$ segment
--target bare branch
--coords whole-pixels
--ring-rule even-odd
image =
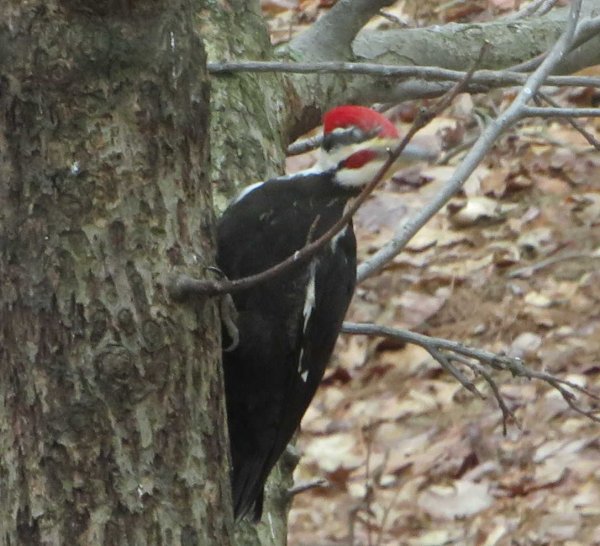
[[[383,7],[391,5],[394,0],[339,0],[329,11],[314,23],[305,31],[291,41],[289,46],[296,54],[308,59],[320,59],[349,58],[351,54],[351,45],[356,35],[367,22]]]
[[[321,145],[323,139],[323,135],[318,135],[313,137],[298,140],[289,145],[287,150],[287,154],[291,156],[295,155],[299,155],[313,150],[317,148]]]
[[[459,369],[454,366],[446,356],[446,355],[438,350],[432,344],[427,346],[423,346],[438,363],[464,387],[468,391],[482,399],[486,398],[476,387]]]
[[[386,244],[368,260],[358,267],[357,277],[359,282],[381,270],[388,263],[403,249],[406,244],[446,203],[461,187],[493,145],[500,134],[522,117],[522,113],[528,102],[537,92],[554,68],[561,60],[572,42],[577,24],[581,4],[581,0],[573,0],[566,28],[561,36],[537,70],[530,75],[510,106],[485,128],[476,142],[466,155],[446,184],[430,203],[415,216],[401,226],[396,236]]]
[[[575,411],[595,421],[600,422],[599,409],[586,409],[579,405],[570,389],[585,395],[596,402],[600,402],[600,396],[586,388],[569,381],[558,378],[546,372],[532,370],[526,366],[521,359],[497,354],[481,349],[466,346],[455,341],[432,337],[402,329],[364,323],[356,323],[344,322],[341,332],[356,335],[380,336],[402,341],[420,346],[426,350],[443,366],[437,355],[441,354],[446,361],[453,360],[461,362],[477,373],[481,373],[480,368],[472,362],[473,360],[497,370],[508,371],[515,377],[540,380],[547,383],[560,393],[569,406]],[[504,415],[513,417],[511,411],[501,403],[498,389],[492,386],[493,380],[482,373],[482,376],[491,387]]]
[[[503,434],[507,435],[507,425],[509,420],[511,420],[520,428],[519,422],[512,410],[507,406],[500,392],[498,385],[487,370],[476,361],[467,358],[461,355],[453,355],[450,359],[460,362],[469,368],[475,373],[483,377],[485,381],[491,389],[494,396],[502,413],[503,423]]]
[[[537,271],[563,261],[569,261],[577,259],[599,258],[590,253],[586,254],[578,252],[569,252],[564,254],[548,257],[534,264],[518,268],[508,272],[507,277],[509,278],[528,277]]]
[[[223,74],[239,72],[253,72],[257,73],[268,72],[299,73],[303,74],[318,73],[345,74],[392,78],[418,78],[428,81],[453,82],[460,81],[465,78],[466,72],[458,70],[453,70],[432,66],[402,66],[371,63],[339,62],[335,61],[303,63],[271,61],[248,61],[207,62],[208,72],[215,74]],[[483,86],[487,89],[511,85],[522,85],[527,81],[528,75],[521,72],[508,70],[478,70],[470,80],[470,87],[477,86]],[[585,76],[549,76],[544,84],[555,86],[575,86],[600,87],[600,78]]]
[[[600,151],[600,141],[593,135],[589,131],[585,129],[581,123],[571,118],[567,118],[567,122],[586,139],[589,144],[596,148],[596,150]],[[536,95],[540,97],[551,106],[557,108],[561,106],[555,101],[547,95],[539,91]],[[536,103],[540,103],[539,102],[536,97]]]
[[[470,148],[476,142],[479,137],[478,136],[474,136],[465,139],[464,141],[453,148],[449,150],[437,159],[436,164],[439,165],[446,165],[450,160],[464,151]]]
[[[288,489],[287,494],[289,498],[295,497],[297,495],[305,492],[311,489],[329,487],[329,481],[323,478],[318,478],[313,480],[299,483]]]
[[[521,112],[520,117],[539,117],[543,118],[558,117],[566,117],[570,118],[575,117],[600,117],[600,108],[571,108],[549,107],[539,107],[525,106]]]

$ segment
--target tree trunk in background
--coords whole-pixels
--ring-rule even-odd
[[[211,176],[217,210],[222,211],[231,197],[245,185],[284,173],[285,148],[288,143],[288,126],[296,108],[297,98],[289,76],[280,74],[232,74],[213,78],[211,84]],[[209,61],[245,59],[274,59],[265,22],[261,14],[258,0],[229,0],[225,10],[220,3],[209,3],[199,22]],[[286,543],[289,502],[287,491],[296,462],[293,457],[283,456],[267,483],[265,504],[262,521],[257,525],[241,522],[235,528],[236,546],[280,546]]]
[[[0,0],[0,368],[0,545],[230,545],[231,520],[225,422],[219,361],[219,323],[214,301],[183,305],[171,303],[165,287],[170,272],[176,269],[199,277],[213,260],[213,218],[208,172],[208,88],[202,42],[194,26],[201,1]]]

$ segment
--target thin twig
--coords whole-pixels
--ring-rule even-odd
[[[296,484],[292,487],[287,490],[287,495],[289,499],[297,495],[305,492],[312,489],[318,488],[329,487],[329,481],[323,478],[319,478],[313,480]]]
[[[569,252],[564,254],[549,257],[534,264],[515,269],[507,273],[507,278],[527,277],[536,272],[542,269],[563,261],[570,261],[575,259],[598,258],[598,257],[591,254],[586,254],[579,252]]]
[[[512,22],[535,15],[539,17],[549,12],[558,0],[534,0],[517,12],[504,18],[503,21]]]
[[[476,387],[459,369],[454,366],[446,356],[446,355],[430,344],[429,346],[423,346],[437,362],[460,383],[463,387],[476,396],[483,400],[485,397]]]
[[[299,155],[313,150],[318,148],[321,144],[323,139],[323,135],[318,135],[316,136],[302,139],[296,141],[289,145],[287,151],[287,155],[293,156],[294,155]]]
[[[502,414],[503,431],[503,435],[507,435],[507,425],[509,420],[512,420],[520,429],[520,424],[514,413],[506,404],[501,394],[497,384],[489,372],[477,362],[461,355],[454,355],[449,359],[455,360],[470,368],[475,373],[481,376],[489,386],[497,402]]]
[[[577,131],[584,137],[589,144],[596,148],[596,150],[600,151],[600,141],[585,128],[580,122],[576,120],[571,118],[567,118],[567,122]],[[537,96],[540,97],[551,106],[555,108],[561,107],[560,105],[550,97],[546,94],[538,90]]]
[[[437,165],[446,165],[450,160],[469,148],[476,142],[480,135],[477,135],[470,138],[466,139],[460,144],[449,150],[440,157],[435,163]]]
[[[544,107],[524,106],[521,112],[521,117],[539,117],[543,118],[556,117],[600,117],[600,108],[578,108]]]
[[[393,14],[387,12],[381,9],[378,13],[379,16],[386,19],[401,28],[406,28],[410,26],[409,24],[401,19],[397,16]]]
[[[462,186],[478,165],[500,135],[522,117],[522,112],[528,102],[537,92],[557,64],[561,61],[573,40],[582,0],[574,0],[571,6],[565,30],[537,70],[531,74],[511,104],[493,121],[487,125],[476,142],[466,155],[444,186],[436,195],[414,218],[410,218],[400,228],[397,234],[369,259],[358,267],[357,278],[359,282],[383,269],[404,247],[407,243],[447,202]]]

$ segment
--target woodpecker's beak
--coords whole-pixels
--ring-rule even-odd
[[[385,160],[390,151],[399,144],[399,140],[376,136],[368,140],[358,143],[347,144],[329,148],[322,147],[319,152],[318,165],[324,170],[328,170],[339,167],[343,161],[357,153],[363,151],[371,151],[373,158],[377,158]],[[407,144],[398,160],[395,163],[396,166],[406,166],[419,161],[425,161],[430,162],[434,161],[439,157],[440,151],[438,146],[434,143],[430,137],[424,137],[417,135]]]
[[[387,160],[392,149],[400,143],[398,139],[376,136],[361,142],[339,145],[327,148],[322,147],[319,154],[318,164],[319,168],[325,171],[335,169],[337,173],[336,180],[343,185],[356,187],[368,182]],[[440,153],[431,144],[431,140],[426,141],[421,138],[408,144],[394,165],[395,168],[405,167],[416,161],[434,161]]]
[[[409,142],[403,151],[399,159],[398,163],[409,163],[417,161],[435,161],[439,155],[439,151],[418,143]]]

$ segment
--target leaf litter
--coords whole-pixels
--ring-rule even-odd
[[[492,371],[505,401],[521,423],[502,435],[502,418],[492,397],[477,399],[446,374],[424,349],[394,341],[343,335],[322,385],[304,419],[298,445],[303,455],[294,475],[297,483],[325,477],[329,484],[295,496],[289,523],[289,546],[429,545],[454,544],[481,546],[585,545],[600,544],[600,438],[598,424],[570,410],[559,393],[544,383],[515,379]],[[530,368],[551,373],[597,392],[600,388],[600,156],[566,122],[531,119],[502,137],[462,190],[376,278],[369,279],[357,289],[348,320],[411,328],[415,331],[522,358]],[[389,239],[401,223],[429,202],[462,158],[459,152],[444,165],[416,165],[395,173],[355,216],[360,258],[366,259]],[[393,21],[432,22],[488,18],[515,8],[518,3],[500,0],[456,3],[405,0],[385,9],[389,16],[375,19],[370,25],[394,26]],[[444,151],[478,134],[475,113],[481,108],[505,106],[515,94],[508,90],[484,96],[458,96],[453,107],[426,129]],[[334,2],[264,0],[274,43],[280,43],[309,25]],[[567,104],[587,105],[592,98],[589,90],[562,90],[553,96]],[[598,138],[600,130],[597,120],[587,120],[585,127]],[[304,168],[311,155],[289,163]],[[477,388],[486,393],[486,383],[474,376]]]

